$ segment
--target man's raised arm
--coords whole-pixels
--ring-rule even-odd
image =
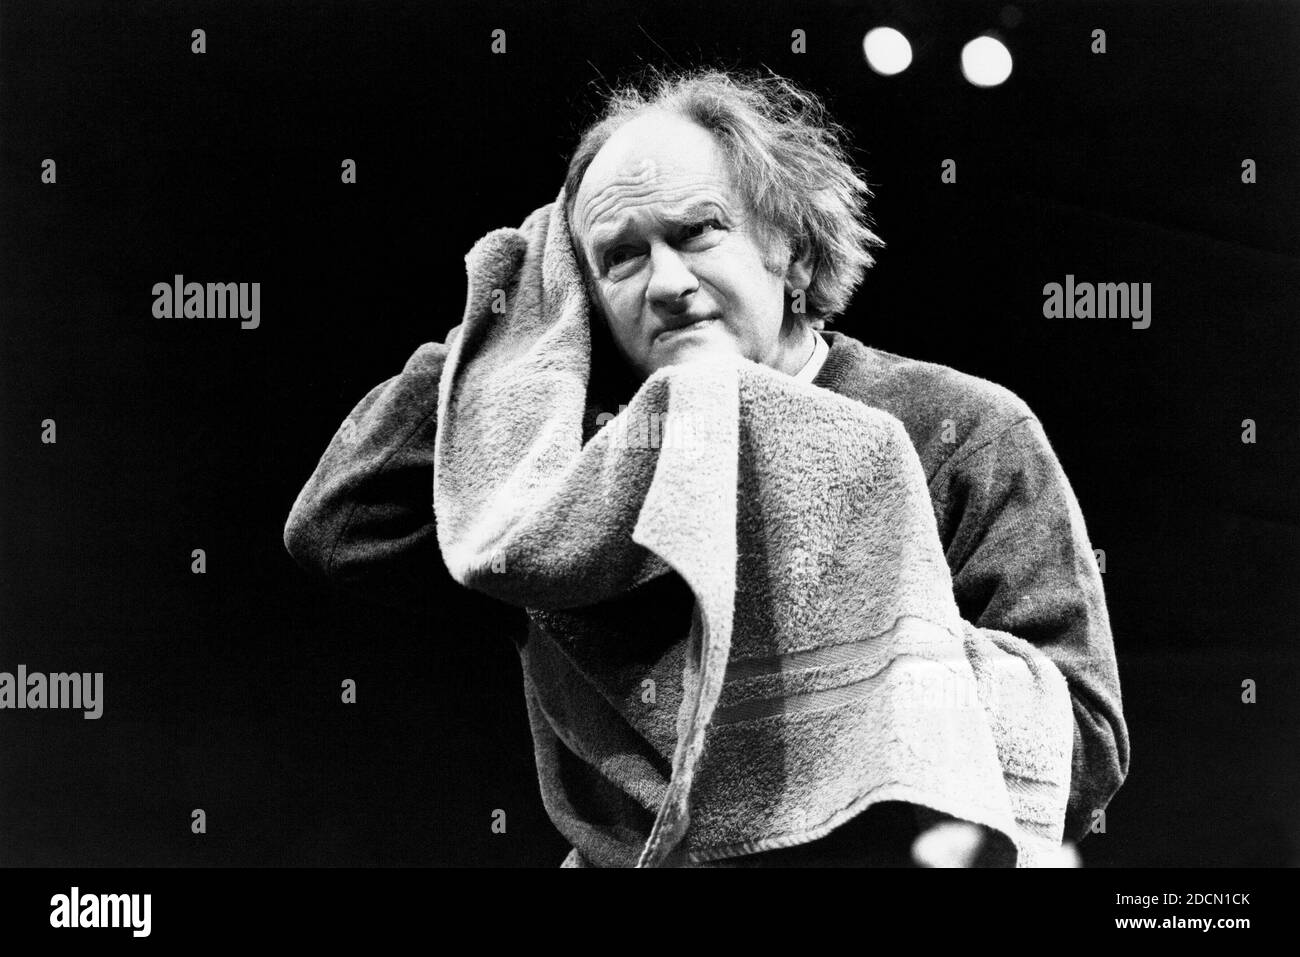
[[[408,360],[401,373],[373,388],[357,405],[341,425],[293,505],[283,532],[284,546],[301,566],[376,602],[413,611],[427,611],[435,575],[446,573],[437,546],[432,501],[433,454],[440,377],[455,329],[444,342],[422,344]]]

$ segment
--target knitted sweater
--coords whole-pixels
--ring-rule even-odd
[[[1075,721],[1071,784],[1065,837],[1078,840],[1087,833],[1095,810],[1104,808],[1126,777],[1130,751],[1103,588],[1077,501],[1038,420],[1020,398],[1000,386],[946,367],[891,355],[833,330],[822,334],[831,349],[813,383],[882,410],[902,421],[922,463],[961,616],[978,627],[1004,631],[1033,643],[1056,665],[1070,686]],[[436,544],[431,491],[438,385],[448,346],[426,343],[411,356],[401,374],[371,389],[341,427],[291,509],[284,533],[285,546],[300,564],[339,584],[351,586],[386,604],[426,609],[433,576],[445,574]],[[558,738],[539,706],[526,639],[519,644],[543,801],[556,827],[576,848],[568,863],[630,865],[654,818],[653,795],[670,771],[650,743],[629,734],[623,744],[629,760],[619,768],[595,768]],[[670,574],[608,605],[607,612],[622,622],[642,622],[638,647],[627,652],[652,660],[668,644],[686,639],[692,607],[691,590]],[[898,816],[871,810],[807,848],[754,855],[759,863],[890,860],[886,847],[898,847]],[[609,725],[623,735],[627,722],[597,695],[581,694],[575,681],[573,706],[608,711]],[[563,621],[531,613],[529,636]],[[588,430],[594,432],[599,403],[593,404]]]

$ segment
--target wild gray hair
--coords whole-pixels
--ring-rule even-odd
[[[842,313],[873,260],[870,250],[885,244],[873,231],[867,204],[873,193],[848,156],[845,129],[830,118],[819,97],[772,73],[729,72],[708,68],[669,73],[652,68],[639,80],[608,92],[601,116],[584,131],[570,161],[565,182],[569,221],[580,183],[599,150],[620,127],[648,110],[663,109],[691,120],[715,135],[732,172],[735,185],[758,215],[770,237],[784,242],[787,252],[812,254],[812,280],[805,294],[806,319],[825,322]]]

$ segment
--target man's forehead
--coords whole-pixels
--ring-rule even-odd
[[[579,218],[589,224],[608,214],[610,206],[615,205],[621,197],[651,190],[656,182],[670,176],[653,157],[641,155],[629,158],[616,169],[605,169],[592,164],[582,182],[579,192],[577,208]]]
[[[633,122],[616,132],[598,153],[584,176],[575,199],[575,226],[585,235],[597,224],[619,218],[627,210],[648,204],[679,206],[708,195],[715,202],[724,202],[729,192],[729,179],[724,159],[711,134],[695,124],[678,117],[648,117]]]
[[[651,170],[642,175],[615,178],[594,191],[579,205],[578,216],[585,235],[591,236],[610,229],[616,229],[637,209],[651,207],[655,213],[669,219],[688,219],[710,208],[727,209],[732,205],[726,181],[720,177],[703,177],[696,175],[678,176]]]

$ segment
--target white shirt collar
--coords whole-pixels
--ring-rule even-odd
[[[814,338],[815,342],[813,354],[804,366],[793,376],[796,380],[811,384],[823,365],[829,353],[829,348],[820,333],[814,331]]]

